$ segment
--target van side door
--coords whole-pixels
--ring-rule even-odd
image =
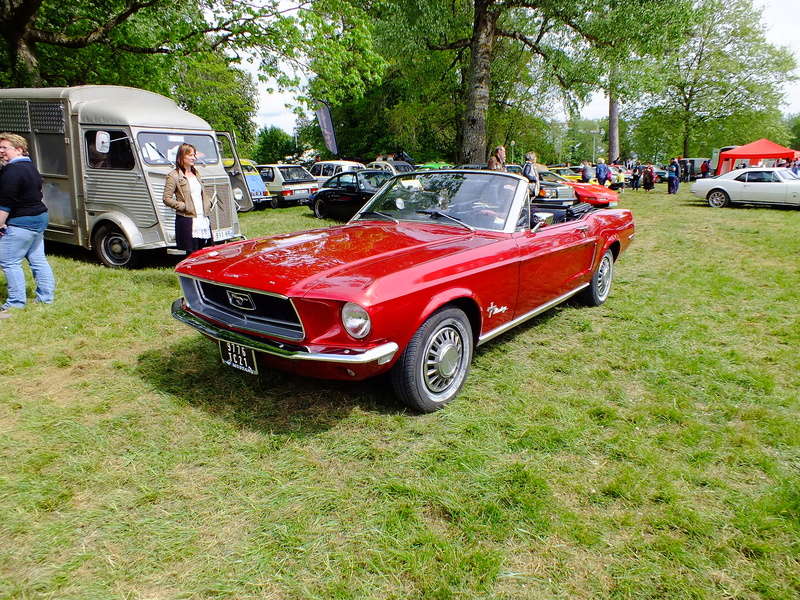
[[[220,154],[225,169],[230,179],[233,196],[238,212],[245,212],[253,209],[254,204],[241,164],[232,135],[227,132],[215,132],[217,137]]]

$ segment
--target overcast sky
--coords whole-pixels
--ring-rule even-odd
[[[800,65],[800,2],[796,0],[755,0],[754,4],[763,6],[763,20],[767,28],[767,39],[775,45],[786,46],[792,51]],[[293,102],[294,94],[270,94],[262,93],[259,99],[259,109],[256,119],[259,128],[266,126],[277,126],[292,134],[296,117],[284,106]],[[800,113],[800,81],[786,87],[785,92],[784,112],[795,114]],[[586,118],[599,118],[607,115],[607,100],[601,95],[596,95],[583,109],[582,116]]]

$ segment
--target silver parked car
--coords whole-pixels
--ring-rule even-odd
[[[800,177],[787,168],[768,168],[750,167],[752,168],[737,169],[716,177],[701,179],[694,182],[690,189],[693,194],[705,199],[711,207],[720,208],[736,203],[800,206]]]

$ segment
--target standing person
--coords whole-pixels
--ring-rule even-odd
[[[582,163],[581,178],[581,182],[585,183],[589,183],[592,178],[592,172],[591,167],[588,161],[584,160]]]
[[[538,172],[536,166],[536,154],[533,152],[529,152],[525,154],[525,164],[522,170],[522,176],[527,178],[529,182],[529,188],[533,197],[538,196],[540,186]]]
[[[637,162],[632,169],[631,182],[631,186],[632,190],[639,190],[640,186],[640,180],[642,172],[642,166]]]
[[[505,162],[506,156],[506,149],[501,145],[494,148],[489,159],[487,167],[489,170],[504,171],[506,170]]]
[[[42,199],[42,177],[28,156],[27,140],[21,136],[9,133],[0,133],[0,159],[5,165],[0,173],[0,267],[5,273],[8,289],[7,301],[0,307],[0,318],[11,317],[11,309],[22,308],[26,305],[26,290],[25,277],[22,267],[22,260],[27,259],[36,284],[35,302],[49,304],[53,303],[56,283],[52,270],[45,256],[43,234],[48,224],[48,210]]]
[[[681,169],[677,158],[673,158],[668,167],[668,194],[677,194],[681,175]]]
[[[610,180],[610,171],[603,158],[599,158],[598,163],[596,169],[596,177],[599,185],[605,186],[606,182]]]
[[[177,248],[185,251],[189,254],[211,244],[210,222],[208,218],[211,208],[211,203],[207,193],[203,188],[199,172],[195,169],[196,149],[190,144],[184,143],[179,146],[176,156],[176,168],[167,175],[162,202],[176,211],[175,226],[175,238]]]
[[[644,190],[648,192],[654,189],[655,177],[655,171],[652,163],[648,162],[646,166],[642,171],[642,182]]]
[[[708,160],[704,160],[700,166],[701,178],[706,178],[708,175],[709,169],[709,165],[710,161]]]

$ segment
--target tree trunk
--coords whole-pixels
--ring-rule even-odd
[[[468,73],[468,82],[463,131],[463,140],[460,160],[465,163],[479,163],[486,162],[486,120],[489,104],[490,78],[490,66],[497,16],[495,12],[488,9],[495,0],[475,0],[475,8],[473,33],[470,46],[471,61]]]
[[[619,129],[619,104],[617,94],[612,83],[609,87],[609,112],[608,135],[609,142],[608,149],[608,162],[610,163],[620,158]]]
[[[37,87],[41,86],[41,77],[38,60],[33,49],[24,38],[20,38],[17,42],[10,57],[12,61],[15,85],[22,87]]]

